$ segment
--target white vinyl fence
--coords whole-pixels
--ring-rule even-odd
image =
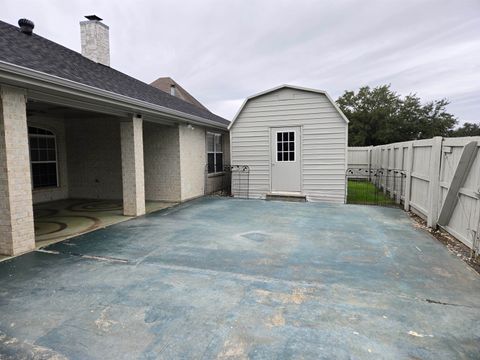
[[[392,197],[400,200],[406,211],[412,211],[427,220],[427,225],[432,228],[441,227],[478,253],[480,238],[480,153],[478,149],[480,145],[480,137],[446,138],[436,137],[431,139],[403,142],[371,147],[348,147],[348,168],[382,169],[388,171],[400,171],[405,174],[405,180],[399,187],[396,183],[386,184],[388,194]]]

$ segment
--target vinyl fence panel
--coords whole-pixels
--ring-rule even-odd
[[[442,222],[447,219],[446,223],[440,226],[466,245],[478,252],[480,232],[480,150],[480,137],[450,138],[435,137],[431,139],[403,142],[371,147],[348,147],[348,167],[362,167],[405,174],[403,181],[386,181],[381,184],[384,191],[397,201],[403,204],[405,210],[412,211],[426,220],[429,227],[435,228],[442,212]],[[469,145],[469,154],[464,154],[466,145],[474,141],[477,145],[473,152],[474,145]],[[449,196],[449,200],[445,203],[452,181],[454,186]],[[461,164],[462,153],[464,159]]]

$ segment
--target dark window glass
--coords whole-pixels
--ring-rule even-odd
[[[284,132],[286,133],[283,133],[283,141],[288,141],[288,133]]]
[[[58,185],[57,172],[56,150],[55,135],[50,131],[41,128],[29,127],[28,130],[29,134],[30,157],[32,177],[32,182],[33,188],[56,186]]]
[[[35,149],[31,149],[30,153],[31,159],[31,161],[36,161],[40,160],[38,158],[38,151]]]
[[[32,179],[34,188],[52,186],[57,186],[56,163],[32,163]]]
[[[277,141],[282,141],[282,134],[283,133],[279,132],[277,134]]]
[[[54,135],[51,131],[39,128],[33,127],[28,127],[28,133],[31,134],[36,134],[45,135],[54,136]]]
[[[38,146],[40,149],[44,149],[47,148],[47,139],[42,137],[38,138]]]
[[[30,147],[34,149],[37,149],[38,147],[38,138],[34,137],[31,137],[30,140]]]
[[[289,139],[290,141],[294,141],[294,132],[290,132],[289,135]]]
[[[291,161],[295,161],[294,156],[294,152],[290,152],[289,155],[290,153],[289,160]]]
[[[222,148],[223,142],[223,138],[221,134],[208,133],[207,136],[208,150],[207,148],[208,154],[208,162],[207,169],[208,173],[214,173],[223,171],[223,152]]]
[[[55,151],[54,149],[49,149],[47,155],[47,160],[50,161],[54,161],[56,160],[56,156]]]
[[[215,172],[222,172],[223,170],[223,154],[221,153],[216,153],[216,159],[215,168]]]
[[[294,151],[294,142],[290,142],[289,145],[289,149],[290,151]]]
[[[212,173],[215,172],[215,166],[214,157],[214,153],[209,153],[208,156],[208,173]]]

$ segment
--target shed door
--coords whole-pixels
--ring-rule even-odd
[[[272,134],[271,138],[272,144],[271,178],[272,192],[301,192],[301,181],[300,140],[300,127],[289,127],[287,128],[275,128],[271,130]]]

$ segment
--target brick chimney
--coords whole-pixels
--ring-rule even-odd
[[[80,22],[81,38],[81,51],[82,55],[95,62],[108,66],[110,66],[109,34],[109,27],[101,22],[101,18],[95,15],[84,16],[89,20]]]

